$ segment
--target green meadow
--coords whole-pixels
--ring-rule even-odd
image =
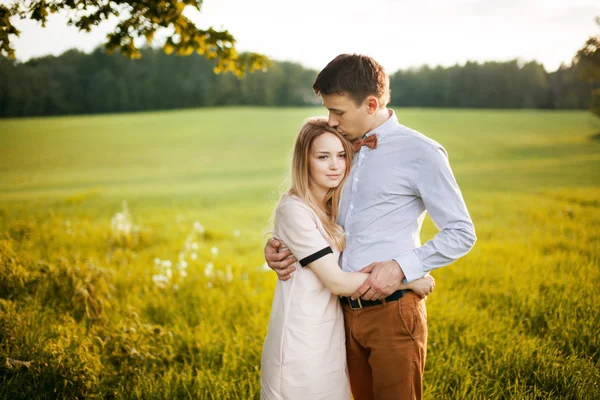
[[[325,114],[324,108],[215,108],[132,114],[0,120],[0,399],[98,398],[141,399],[257,399],[260,386],[260,357],[277,276],[265,268],[262,250],[271,212],[286,184],[293,140],[305,117]],[[426,399],[599,399],[600,389],[600,120],[583,111],[396,109],[399,121],[443,143],[475,224],[478,240],[472,252],[454,264],[434,272],[436,291],[427,298],[429,342],[424,386]],[[422,234],[422,242],[436,234],[435,226],[427,219]]]

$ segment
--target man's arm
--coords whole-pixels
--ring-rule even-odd
[[[403,281],[411,282],[424,276],[430,271],[449,264],[468,253],[473,246],[476,240],[475,230],[462,195],[450,167],[447,156],[444,150],[440,148],[431,148],[420,168],[414,184],[415,193],[421,198],[435,225],[440,231],[430,240],[423,245],[411,251],[400,255],[392,260],[369,265],[371,276],[352,296],[372,300],[379,299],[387,296],[397,289]]]
[[[283,281],[287,280],[291,277],[291,273],[297,269],[292,265],[297,261],[289,249],[286,248],[283,252],[278,252],[281,247],[286,247],[284,243],[274,238],[270,238],[267,242],[264,248],[265,259],[269,267],[277,273],[279,279]]]
[[[447,155],[442,148],[432,148],[427,158],[421,167],[415,182],[415,191],[421,198],[432,220],[439,231],[434,237],[423,245],[409,252],[400,255],[394,259],[402,270],[407,282],[420,278],[430,271],[452,263],[469,252],[476,242],[475,229],[463,198],[448,161]]]

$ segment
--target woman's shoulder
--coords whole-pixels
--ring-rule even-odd
[[[277,206],[277,209],[284,209],[288,210],[299,209],[307,210],[312,212],[312,209],[301,199],[295,195],[289,194],[287,193],[282,195]]]
[[[281,198],[276,208],[276,217],[283,218],[297,218],[308,217],[312,219],[316,219],[316,215],[312,209],[303,201],[297,196],[285,193]]]

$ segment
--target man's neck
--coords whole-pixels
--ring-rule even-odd
[[[370,130],[368,131],[372,131],[383,124],[384,123],[390,118],[392,114],[391,110],[390,110],[386,108],[380,108],[382,109],[378,109],[374,115],[374,118],[373,123]]]

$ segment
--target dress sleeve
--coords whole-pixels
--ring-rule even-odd
[[[303,267],[333,252],[330,246],[319,230],[313,212],[301,203],[287,202],[279,205],[275,213],[274,228],[274,236],[285,244]]]

